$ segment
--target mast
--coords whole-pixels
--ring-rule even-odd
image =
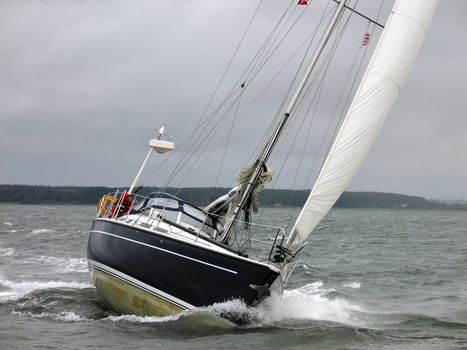
[[[221,239],[222,242],[227,242],[236,221],[242,209],[245,205],[253,190],[273,149],[300,97],[310,76],[340,17],[348,0],[341,0],[338,5],[330,22],[310,63],[285,112],[283,116],[275,128],[273,133],[264,147],[255,163],[255,169],[250,177],[240,200],[234,209],[231,216],[226,221]]]

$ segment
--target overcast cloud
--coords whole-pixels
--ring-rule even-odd
[[[147,141],[171,114],[166,126],[173,134],[177,145],[185,138],[196,124],[258,2],[205,0],[178,1],[35,1],[2,0],[0,8],[0,183],[17,184],[129,186],[147,151]],[[414,68],[378,140],[350,186],[350,190],[395,192],[435,198],[467,199],[467,163],[464,152],[467,148],[467,67],[467,28],[465,18],[467,2],[463,0],[440,0],[438,10]],[[271,89],[239,123],[231,136],[232,149],[228,151],[218,186],[230,186],[237,169],[245,163],[270,122],[289,84],[292,70],[288,68],[280,75]],[[218,95],[226,92],[288,4],[288,0],[265,1]],[[180,184],[184,186],[213,186],[215,182],[227,135],[224,131],[199,158],[205,161],[198,171]],[[321,7],[316,0],[311,2],[309,21],[299,22],[299,34],[290,35],[290,46],[284,45],[284,53],[293,51],[310,31],[313,10]],[[147,181],[147,185],[162,185],[169,172],[162,170]],[[271,63],[270,73],[257,78],[264,83],[280,68],[283,58]],[[285,174],[276,187],[290,187],[294,181],[294,174]],[[280,169],[286,151],[277,155],[276,170]],[[327,89],[339,83],[339,77],[330,76]],[[364,22],[350,28],[359,37]],[[245,94],[241,110],[246,108],[253,98]],[[300,151],[290,153],[291,161],[297,164]],[[373,1],[366,10],[373,16],[377,7]],[[163,158],[154,158],[149,174]],[[323,93],[323,101],[332,100],[328,93]],[[317,119],[316,127],[325,121]],[[311,184],[301,181],[306,188]]]

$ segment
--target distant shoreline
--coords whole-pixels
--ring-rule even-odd
[[[0,203],[33,204],[96,204],[103,194],[114,192],[119,188],[111,187],[51,186],[23,185],[0,185]],[[368,208],[431,209],[454,210],[467,210],[467,203],[447,203],[426,199],[422,197],[390,193],[374,192],[344,192],[334,206],[338,208]],[[309,194],[309,190],[266,189],[259,194],[260,205],[267,207],[302,207]],[[166,188],[165,191],[176,195],[191,203],[202,207],[228,192],[230,188],[218,188],[194,187],[192,188]],[[140,190],[139,194],[143,195],[160,190],[155,187],[147,187]]]

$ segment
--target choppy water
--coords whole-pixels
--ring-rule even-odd
[[[229,302],[173,317],[157,318],[115,314],[102,306],[88,277],[85,255],[88,230],[95,212],[95,206],[36,206],[0,204],[0,349],[46,348],[50,349],[77,348],[107,348],[118,349],[141,348],[190,349],[378,349],[467,349],[467,212],[383,210],[334,210],[313,235],[298,267],[281,299],[271,299],[256,309],[247,309],[238,302]],[[247,325],[231,327],[216,321],[215,315],[225,312],[244,312],[252,321]],[[264,209],[262,218],[277,223],[288,223],[291,212],[287,209]]]

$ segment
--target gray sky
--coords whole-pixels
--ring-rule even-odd
[[[259,1],[192,0],[188,1],[35,1],[0,0],[0,183],[19,184],[129,186],[147,151],[147,141],[164,122],[178,146],[195,126]],[[467,97],[467,28],[465,18],[467,0],[441,0],[426,40],[404,89],[369,156],[351,184],[349,190],[393,192],[425,196],[430,198],[467,199],[467,162],[463,151],[467,149],[467,124],[465,101]],[[236,170],[244,164],[267,128],[288,86],[293,70],[288,66],[254,107],[237,124],[231,135],[231,143],[217,185],[230,186]],[[276,0],[264,2],[214,101],[213,107],[229,89],[287,6],[289,0]],[[297,33],[293,32],[258,78],[258,86],[252,85],[239,104],[239,116],[259,92],[261,84],[266,82],[312,30],[313,20],[322,6],[314,0],[297,25]],[[211,186],[215,185],[231,118],[206,150],[199,150],[201,166],[180,184],[184,186]],[[291,187],[295,180],[295,188],[310,187],[309,181],[284,170],[276,187]],[[146,185],[162,185],[180,155],[176,155],[167,161],[168,169],[160,170],[147,181]],[[343,78],[330,75],[323,91],[323,103],[332,103],[331,93]],[[287,152],[287,139],[272,164],[278,173]],[[350,29],[355,43],[361,40],[362,20]],[[310,146],[309,155],[318,153],[320,136],[313,134]],[[290,154],[291,161],[283,167],[290,170],[296,165],[301,151],[297,149]],[[316,127],[325,126],[326,114],[332,107],[323,107],[322,118],[316,120]],[[376,1],[371,0],[372,5],[360,8],[375,17]],[[166,156],[154,157],[148,171],[148,175]],[[349,61],[348,54],[336,54],[336,63]],[[300,130],[299,118],[291,129]],[[170,184],[177,185],[182,175]]]

